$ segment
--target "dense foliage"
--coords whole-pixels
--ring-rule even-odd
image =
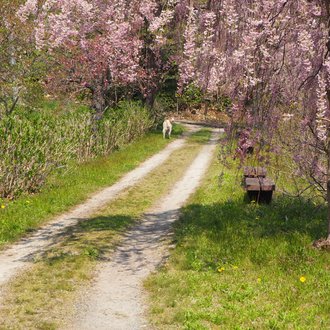
[[[92,115],[88,109],[78,109],[56,115],[48,112],[17,113],[6,117],[0,121],[0,197],[14,197],[24,192],[34,192],[38,191],[50,174],[55,170],[67,165],[73,160],[81,162],[99,156],[107,155],[112,151],[119,148],[144,134],[151,127],[152,123],[147,110],[138,105],[126,102],[121,104],[108,115],[104,116],[102,120],[98,121],[96,128],[92,123]]]
[[[1,2],[0,7],[0,64],[0,119],[7,115],[11,114],[19,103],[23,103],[28,106],[39,101],[42,93],[42,79],[45,69],[45,64],[40,53],[35,48],[31,39],[31,35],[33,31],[33,26],[24,24],[17,19],[17,10],[21,1],[17,0],[13,1],[6,0]]]
[[[330,2],[326,0],[302,1],[287,0],[271,1],[248,1],[225,0],[221,1],[209,1],[201,6],[190,2],[185,33],[185,42],[181,56],[179,85],[181,89],[193,83],[201,88],[206,95],[222,94],[230,95],[233,101],[231,116],[233,127],[240,126],[238,152],[243,159],[249,149],[254,146],[257,156],[261,153],[260,162],[265,154],[260,149],[265,149],[274,153],[288,153],[290,158],[294,158],[296,164],[289,176],[305,176],[310,185],[318,189],[330,201],[330,141],[329,118],[330,72],[329,57],[330,53],[329,34]],[[330,212],[328,234],[330,240]]]

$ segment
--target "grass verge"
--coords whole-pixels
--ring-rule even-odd
[[[40,193],[34,195],[24,196],[14,201],[0,201],[0,249],[7,243],[15,241],[27,232],[31,231],[50,218],[67,210],[71,207],[84,201],[90,194],[115,182],[123,175],[133,169],[146,159],[164,148],[168,141],[163,139],[160,132],[151,133],[105,158],[101,158],[82,164],[77,164],[70,167],[70,169],[57,174],[52,177]],[[174,130],[174,136],[181,134],[183,130],[182,126],[177,125]]]
[[[326,210],[307,201],[287,198],[278,194],[271,205],[247,204],[244,200],[244,192],[237,183],[237,175],[234,168],[225,172],[220,188],[218,177],[221,168],[215,160],[204,183],[184,209],[180,220],[175,227],[175,237],[176,247],[166,265],[146,281],[145,285],[150,294],[151,305],[150,310],[151,323],[158,329],[326,329],[330,328],[330,302],[328,296],[330,288],[330,253],[316,250],[311,247],[311,242],[325,234],[326,224]]]
[[[56,329],[63,326],[63,321],[72,307],[75,294],[80,287],[91,279],[93,275],[93,271],[99,262],[107,258],[120,238],[120,234],[129,228],[134,222],[138,221],[143,213],[147,210],[178,181],[197,154],[202,146],[202,142],[209,138],[211,132],[203,131],[188,139],[190,142],[183,148],[173,153],[171,158],[152,172],[149,176],[136,186],[127,190],[108,206],[97,214],[92,219],[81,221],[78,226],[70,229],[65,239],[55,248],[36,258],[36,262],[31,269],[12,282],[5,295],[0,312],[0,329]]]

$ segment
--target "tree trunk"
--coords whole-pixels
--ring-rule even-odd
[[[103,116],[106,106],[106,101],[103,94],[104,94],[101,88],[97,87],[96,88],[93,92],[92,99],[92,107],[94,111],[94,119],[96,120],[100,120]]]
[[[92,95],[92,107],[94,111],[94,119],[97,120],[103,119],[102,118],[106,110],[110,105],[111,91],[111,86],[112,78],[111,73],[109,68],[108,67],[105,73],[101,78],[100,81],[96,81],[93,85],[89,86],[90,91],[91,89]]]
[[[328,159],[327,170],[327,197],[328,211],[327,218],[328,222],[327,231],[327,240],[329,240],[330,242],[330,140],[330,130],[328,127],[327,155]],[[324,3],[326,8],[328,27],[328,35],[330,38],[330,0],[324,0]],[[330,105],[330,91],[328,90],[327,89],[327,94],[328,102]],[[330,44],[328,41],[327,46],[328,52],[329,54],[330,48]]]
[[[204,101],[204,116],[206,120],[207,114],[208,116],[209,102],[208,101]]]
[[[329,240],[330,242],[330,143],[328,143],[328,149],[327,147],[328,153],[327,158],[328,156],[327,173],[327,206],[328,204],[327,213],[327,218],[328,222],[327,231],[327,240]]]
[[[156,95],[158,91],[158,89],[156,88],[152,88],[148,93],[146,97],[145,98],[145,105],[146,105],[148,109],[153,109],[156,97]]]

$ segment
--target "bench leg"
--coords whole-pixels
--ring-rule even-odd
[[[262,199],[264,203],[269,204],[271,203],[272,199],[273,191],[263,191],[262,194]]]
[[[260,199],[260,191],[247,191],[248,198],[251,203],[252,201],[258,203]]]
[[[272,200],[273,191],[247,191],[248,198],[251,203],[253,201],[257,203],[261,203],[270,204]]]

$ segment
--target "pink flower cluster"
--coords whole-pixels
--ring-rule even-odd
[[[35,38],[36,46],[40,49],[47,49],[55,53],[59,51],[67,55],[67,59],[62,58],[62,64],[68,66],[67,71],[72,73],[72,81],[82,81],[84,86],[92,86],[96,84],[107,82],[113,84],[130,84],[145,76],[141,62],[141,58],[144,46],[141,37],[141,32],[147,21],[150,26],[150,31],[156,34],[161,39],[164,28],[173,18],[173,10],[177,1],[171,0],[171,4],[159,12],[159,3],[155,0],[138,1],[114,0],[110,1],[96,0],[45,0],[43,4],[35,0],[27,0],[24,5],[19,8],[18,15],[22,20],[33,19],[35,26]],[[111,82],[107,79],[102,79],[111,71]]]

